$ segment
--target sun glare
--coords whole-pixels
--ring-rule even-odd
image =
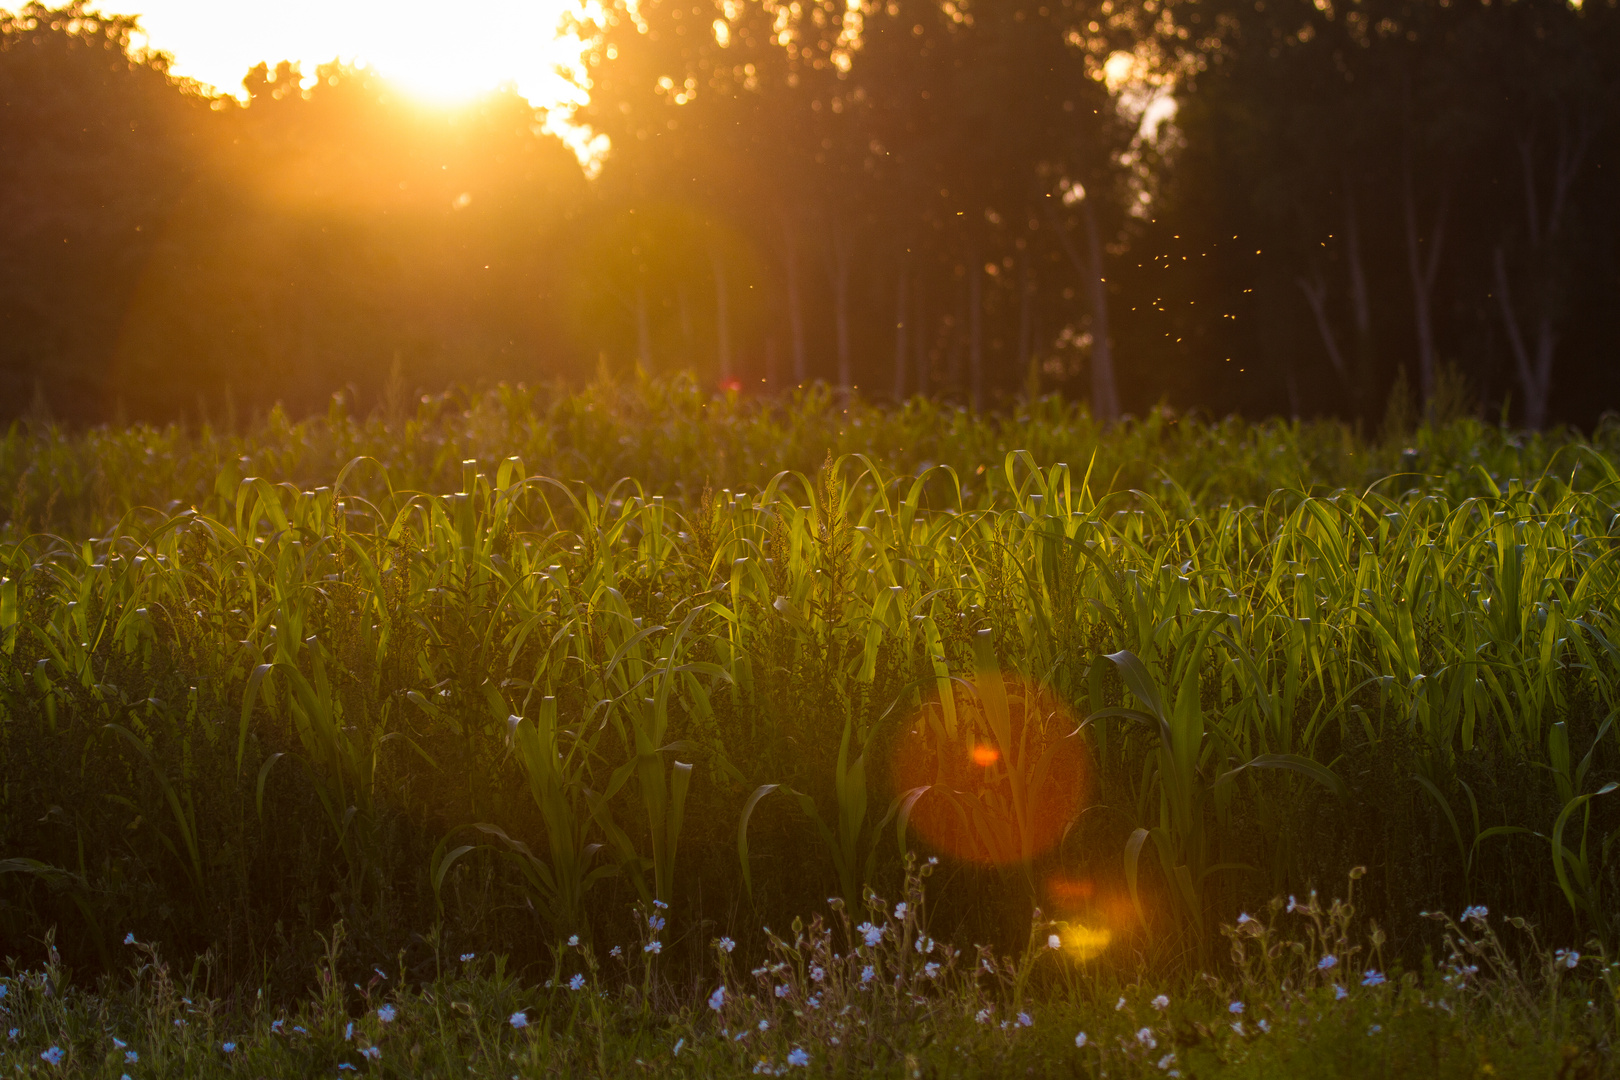
[[[421,0],[140,0],[112,0],[102,5],[108,11],[138,8],[149,46],[173,54],[175,72],[227,93],[241,95],[243,75],[258,62],[297,61],[308,84],[319,65],[335,60],[370,67],[428,105],[454,106],[508,85],[546,114],[547,126],[583,152],[583,136],[567,131],[567,117],[581,101],[581,89],[562,72],[583,73],[581,41],[563,31],[563,14],[580,7],[579,0],[490,0],[474,7]]]

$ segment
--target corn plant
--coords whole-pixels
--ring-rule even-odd
[[[1143,724],[1159,738],[1150,776],[1141,793],[1158,804],[1156,816],[1141,802],[1137,810],[1145,818],[1156,817],[1157,825],[1136,827],[1125,849],[1125,874],[1133,903],[1141,913],[1138,889],[1141,850],[1151,839],[1175,904],[1200,938],[1205,933],[1205,886],[1212,874],[1245,868],[1241,864],[1219,861],[1218,845],[1210,835],[1213,791],[1248,769],[1285,769],[1315,782],[1342,798],[1346,787],[1329,767],[1296,754],[1260,754],[1216,774],[1216,763],[1223,760],[1217,743],[1207,738],[1199,681],[1206,637],[1193,637],[1173,671],[1177,688],[1173,702],[1167,703],[1142,661],[1127,649],[1107,655],[1143,709],[1107,708],[1092,714],[1089,721],[1115,716]]]
[[[1407,446],[1372,445],[1333,425],[1196,423],[1154,414],[1106,435],[1061,401],[1036,402],[1002,418],[974,417],[922,401],[888,411],[813,395],[780,406],[709,400],[685,383],[437,397],[398,417],[270,418],[247,434],[13,429],[0,443],[0,512],[0,812],[10,935],[71,921],[82,948],[131,918],[169,934],[234,935],[232,956],[275,956],[286,919],[349,920],[356,935],[445,918],[444,932],[504,934],[532,908],[553,938],[609,932],[599,899],[621,887],[683,919],[719,918],[713,897],[752,892],[766,906],[832,887],[850,910],[898,875],[906,850],[1008,869],[1007,905],[1040,900],[1049,871],[1117,879],[1144,914],[1155,888],[1191,940],[1257,890],[1289,891],[1334,868],[1292,822],[1322,802],[1387,811],[1424,889],[1470,902],[1489,891],[1562,898],[1540,916],[1602,929],[1612,889],[1620,698],[1617,430],[1521,438],[1471,422],[1417,432]],[[1336,843],[1367,842],[1365,813],[1321,814]],[[1480,870],[1533,847],[1536,860],[1513,877]],[[761,867],[787,857],[797,870],[760,890]],[[1013,924],[970,900],[957,916]]]

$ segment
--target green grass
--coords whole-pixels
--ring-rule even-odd
[[[402,1045],[440,1002],[419,1071],[456,1070],[542,1038],[442,1007],[459,994],[537,1003],[554,1059],[620,1072],[688,1037],[699,1070],[740,1067],[755,1046],[719,1048],[703,1005],[724,933],[750,971],[779,948],[756,928],[783,926],[907,890],[906,857],[940,858],[927,890],[931,935],[992,948],[1024,974],[992,995],[1002,1011],[1029,999],[1036,1027],[1007,1034],[971,1023],[991,991],[971,978],[890,1002],[890,1033],[853,1062],[903,1070],[907,1053],[943,1067],[957,1041],[988,1075],[1038,1060],[1061,1072],[1052,1031],[1082,1022],[1126,1068],[1102,1000],[1121,987],[1166,987],[1206,1029],[1241,974],[1219,929],[1278,895],[1306,895],[1365,865],[1357,907],[1378,925],[1380,964],[1414,978],[1262,1041],[1197,1036],[1184,1053],[1237,1055],[1230,1068],[1287,1072],[1289,1045],[1337,1046],[1333,1018],[1385,1002],[1389,1034],[1319,1058],[1323,1070],[1387,1049],[1444,1072],[1524,1053],[1546,1062],[1613,1022],[1612,989],[1594,1020],[1545,950],[1510,935],[1492,990],[1435,1013],[1398,1005],[1436,996],[1445,936],[1422,912],[1481,904],[1531,921],[1546,947],[1601,955],[1616,934],[1620,784],[1620,486],[1614,428],[1525,438],[1466,420],[1373,442],[1339,426],[1149,417],[1106,433],[1055,399],[985,419],[923,401],[887,411],[810,394],[789,404],[705,398],[688,384],[644,383],[557,394],[504,389],[360,417],[268,418],[242,433],[13,427],[0,449],[0,484],[13,493],[0,541],[0,941],[35,967],[47,933],[83,988],[126,968],[125,934],[186,959],[246,1054],[285,1055],[284,1072],[338,1062],[267,1034],[268,1010],[301,1008],[327,1026],[366,1003],[330,996],[382,969],[404,1018],[379,1035]],[[597,998],[540,989],[574,936],[597,958]],[[152,1013],[167,991],[113,980],[68,1008]],[[604,950],[640,941],[652,914],[666,921],[655,965],[618,972]],[[1288,989],[1243,992],[1296,1019],[1319,986],[1307,972]],[[1029,951],[1050,919],[1077,967]],[[501,954],[513,978],[445,960]],[[318,942],[341,923],[346,944],[334,960]],[[313,1001],[305,995],[317,962],[331,973]],[[802,1041],[830,1046],[807,1012]]]
[[[248,996],[210,997],[211,963],[177,973],[153,944],[126,939],[129,969],[90,994],[74,988],[53,949],[42,969],[0,977],[8,1038],[0,1047],[0,1070],[17,1075],[198,1077],[366,1074],[399,1077],[644,1075],[707,1077],[766,1075],[923,1077],[1080,1076],[1363,1077],[1594,1076],[1611,1074],[1620,964],[1529,947],[1529,967],[1514,960],[1483,908],[1444,925],[1445,960],[1414,974],[1381,970],[1379,934],[1352,942],[1360,927],[1350,901],[1282,903],[1223,931],[1231,954],[1224,972],[1152,986],[1116,978],[1043,942],[1038,926],[1023,954],[1002,959],[983,947],[966,954],[926,936],[922,875],[907,879],[909,910],[898,917],[871,896],[859,929],[840,905],[781,936],[766,931],[767,953],[752,971],[732,963],[732,942],[718,938],[695,987],[675,985],[645,945],[660,935],[649,929],[608,956],[576,940],[559,944],[543,986],[515,979],[503,958],[435,957],[434,975],[413,983],[397,965],[346,983],[341,931],[333,935],[307,995],[281,1006]]]

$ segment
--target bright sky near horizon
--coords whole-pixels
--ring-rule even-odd
[[[338,58],[372,67],[407,90],[435,102],[454,103],[510,82],[538,108],[569,101],[575,92],[555,70],[578,62],[580,49],[558,38],[559,19],[572,0],[486,0],[465,6],[436,0],[104,0],[95,5],[107,13],[138,13],[150,46],[172,54],[175,74],[194,78],[223,92],[241,95],[243,75],[258,62],[298,61],[307,79],[318,65]]]

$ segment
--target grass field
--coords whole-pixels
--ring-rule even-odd
[[[712,398],[678,382],[596,386],[575,395],[504,389],[294,423],[274,413],[240,431],[12,429],[0,447],[0,688],[0,940],[11,957],[0,1068],[99,1075],[300,1075],[347,1066],[397,1075],[799,1071],[897,1075],[1371,1075],[1598,1075],[1616,1034],[1620,783],[1620,429],[1523,437],[1467,419],[1369,440],[1335,424],[1213,422],[1156,414],[1106,433],[1055,399],[989,419],[931,403],[844,409],[817,393],[775,404]]]

